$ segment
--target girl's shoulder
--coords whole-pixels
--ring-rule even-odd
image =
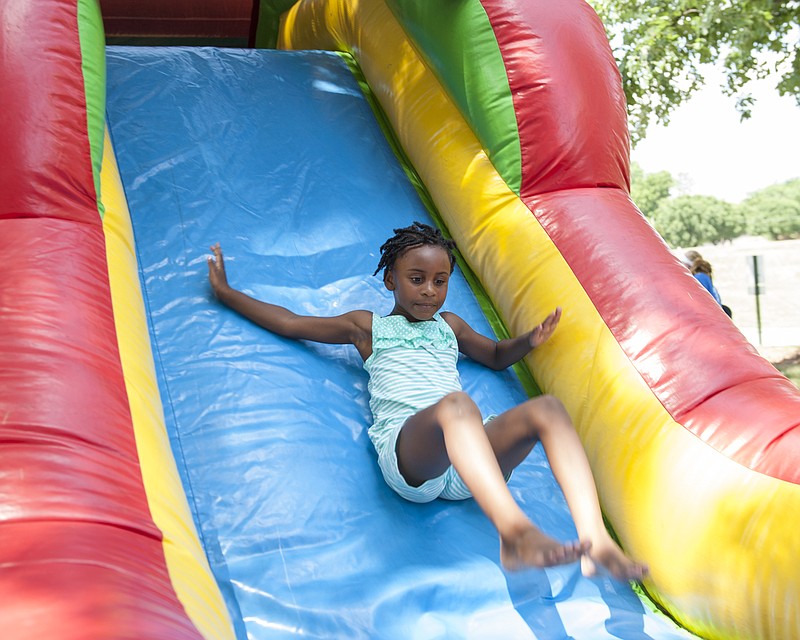
[[[347,312],[343,315],[346,317],[350,317],[352,321],[361,326],[367,327],[371,327],[373,315],[372,311],[361,309]]]
[[[455,313],[448,311],[444,311],[439,314],[443,320],[447,323],[456,335],[457,337],[461,331],[465,329],[471,329],[467,322]]]
[[[351,310],[340,315],[327,317],[323,316],[314,317],[315,320],[321,323],[325,326],[332,326],[337,327],[340,332],[351,333],[355,331],[370,334],[372,330],[372,312],[365,310]]]

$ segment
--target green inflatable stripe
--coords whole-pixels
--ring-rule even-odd
[[[281,15],[292,7],[298,0],[259,0],[259,6],[254,46],[257,48],[275,48],[277,44],[280,21]]]
[[[100,181],[104,142],[106,81],[105,58],[105,33],[99,5],[95,0],[78,0],[77,9],[78,30],[81,50],[81,61],[84,84],[87,118],[87,128],[89,140],[95,190],[98,209],[101,219],[104,215],[104,208],[101,200]]]
[[[521,156],[516,116],[504,64],[496,38],[485,11],[479,0],[443,1],[419,0],[386,0],[387,4],[460,110],[483,146],[496,169],[514,193],[519,194],[521,179]]]

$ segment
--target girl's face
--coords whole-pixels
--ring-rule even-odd
[[[445,302],[451,273],[450,259],[446,250],[436,245],[422,245],[408,250],[397,258],[392,269],[387,272],[384,280],[386,288],[394,293],[395,305],[391,315],[402,315],[411,322],[430,320]]]

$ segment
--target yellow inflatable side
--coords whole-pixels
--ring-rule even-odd
[[[143,480],[153,521],[163,534],[163,547],[170,578],[179,599],[196,628],[207,640],[223,640],[235,638],[230,617],[199,540],[178,472],[164,422],[164,415],[157,383],[138,272],[131,221],[111,141],[106,130],[101,178],[102,194],[105,209],[103,227],[106,243],[112,301],[120,353]]]

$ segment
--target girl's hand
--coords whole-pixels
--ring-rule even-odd
[[[538,347],[550,338],[560,320],[562,311],[561,307],[557,307],[552,313],[545,318],[543,322],[532,330],[529,334],[529,344],[531,349]]]
[[[229,288],[225,270],[223,254],[219,242],[210,247],[214,257],[208,257],[209,277],[209,281],[213,290],[215,295],[219,296],[221,292]]]

